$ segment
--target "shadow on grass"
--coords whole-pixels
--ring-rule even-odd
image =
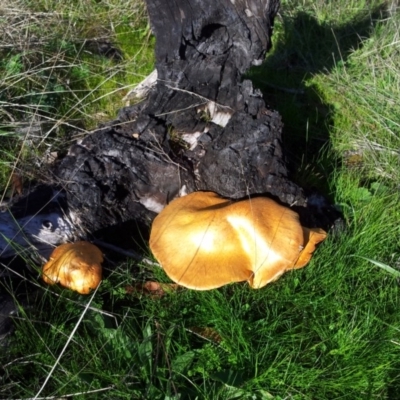
[[[309,193],[316,191],[329,196],[329,175],[338,161],[330,150],[330,134],[333,124],[333,105],[324,102],[324,87],[317,87],[315,76],[319,74],[329,74],[336,65],[345,63],[352,51],[361,47],[364,40],[368,38],[375,24],[383,19],[386,11],[383,5],[372,10],[361,11],[347,22],[337,23],[321,23],[314,16],[302,11],[292,15],[286,15],[283,9],[281,16],[281,25],[277,27],[273,37],[274,47],[262,66],[253,68],[249,74],[255,86],[262,90],[267,105],[281,112],[284,124],[283,142],[287,157],[291,178]]]

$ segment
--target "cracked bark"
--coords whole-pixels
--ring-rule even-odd
[[[40,234],[46,233],[47,241],[56,244],[132,220],[139,226],[148,228],[155,215],[171,200],[177,196],[199,190],[210,190],[232,199],[261,194],[273,196],[285,204],[305,207],[307,201],[302,189],[289,179],[281,144],[282,122],[278,112],[267,107],[261,95],[243,75],[253,65],[260,64],[270,47],[273,22],[279,6],[278,0],[146,0],[153,31],[156,37],[156,65],[158,79],[144,100],[138,104],[121,110],[116,120],[104,125],[71,147],[68,153],[52,171],[55,185],[46,187],[50,192],[33,225],[31,220],[25,223],[24,236],[40,247],[45,247]],[[42,187],[17,204],[11,208],[10,215],[19,212],[17,219],[32,215],[29,198],[44,192]],[[0,253],[7,254],[11,248],[0,240]],[[26,246],[25,238],[20,240],[21,245]],[[11,222],[7,219],[2,226]]]

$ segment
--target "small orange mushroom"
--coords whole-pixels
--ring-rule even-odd
[[[103,261],[103,255],[99,248],[89,242],[83,241],[73,243],[63,244],[55,248],[48,261],[43,267],[43,272],[42,277],[45,282],[50,285],[58,283],[65,287],[83,294],[87,294],[98,286],[102,278],[102,269],[101,264]]]
[[[285,271],[303,267],[308,263],[317,244],[326,238],[326,232],[317,228],[305,228],[300,225],[298,214],[268,198],[261,197],[233,202],[223,198],[212,192],[197,192],[174,200],[154,219],[150,239],[150,247],[154,255],[170,278],[178,284],[192,289],[205,290],[216,288],[232,282],[248,281],[251,287],[259,288],[279,278]]]

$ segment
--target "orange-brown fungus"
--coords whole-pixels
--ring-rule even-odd
[[[298,214],[268,198],[262,197],[233,202],[223,198],[212,192],[197,192],[174,200],[154,219],[150,239],[150,247],[153,253],[169,277],[178,284],[192,289],[203,290],[216,288],[232,282],[248,281],[251,287],[260,288],[280,277],[285,271],[303,267],[308,263],[317,244],[326,238],[326,233],[321,229],[313,229],[305,228],[300,225]]]
[[[87,294],[98,286],[102,278],[102,269],[101,264],[103,261],[103,255],[99,248],[88,242],[80,241],[80,242],[65,244],[58,246],[52,253],[48,262],[43,267],[42,279],[49,285],[59,283],[63,286],[83,294]]]

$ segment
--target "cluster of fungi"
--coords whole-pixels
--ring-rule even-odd
[[[309,261],[317,244],[325,239],[326,233],[321,229],[315,228],[311,229],[301,226],[298,214],[266,197],[261,197],[233,202],[223,198],[212,192],[196,192],[174,200],[160,212],[153,222],[150,240],[150,247],[154,255],[170,278],[181,286],[197,290],[213,289],[234,282],[247,281],[252,288],[260,288],[280,277],[285,271],[304,267]],[[59,282],[64,286],[84,294],[97,287],[101,279],[101,269],[102,255],[97,247],[87,242],[59,245],[43,269],[43,279],[50,284]]]
[[[141,101],[120,111],[116,120],[104,124],[72,145],[66,154],[50,167],[51,184],[44,184],[11,207],[9,213],[0,214],[0,257],[11,253],[9,241],[28,249],[32,244],[38,248],[85,239],[109,228],[132,222],[141,229],[140,236],[149,238],[150,248],[164,270],[177,284],[199,290],[213,289],[229,283],[247,281],[252,288],[259,288],[276,279],[287,270],[301,268],[309,262],[316,245],[326,237],[326,232],[332,221],[322,221],[327,214],[323,211],[316,215],[304,190],[291,180],[281,142],[283,124],[279,112],[266,104],[262,94],[245,75],[250,68],[261,64],[270,48],[273,22],[279,8],[278,0],[146,0],[152,30],[156,38],[155,56],[156,78]],[[44,268],[43,279],[49,283],[58,283],[85,294],[96,288],[101,279],[102,252],[83,242],[62,245],[54,251]]]

